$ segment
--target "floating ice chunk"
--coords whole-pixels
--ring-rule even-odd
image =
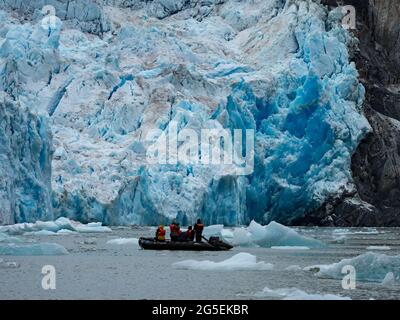
[[[76,231],[75,227],[77,224],[77,223],[69,219],[64,217],[60,217],[54,222],[58,225],[59,229],[64,229],[74,231]]]
[[[58,244],[54,243],[41,243],[39,244],[12,244],[0,245],[0,255],[21,256],[39,256],[44,255],[42,256],[57,255],[63,255],[68,254],[68,251],[62,246]]]
[[[220,224],[218,225],[211,225],[204,228],[203,235],[207,237],[214,236],[222,236],[222,234],[221,233],[224,227],[224,225]]]
[[[0,269],[17,268],[20,266],[17,262],[11,261],[7,261],[0,258]]]
[[[54,221],[38,221],[34,223],[22,223],[1,227],[0,231],[6,232],[9,234],[22,234],[47,235],[53,235],[60,232],[60,230],[65,230],[60,234],[64,234],[69,230],[70,232],[91,233],[96,233],[109,232],[113,231],[109,228],[104,226],[99,222],[84,224],[69,219],[64,217],[61,217]]]
[[[302,271],[303,269],[298,265],[292,265],[287,267],[283,270],[290,271]]]
[[[308,250],[311,248],[304,246],[272,246],[271,249],[284,250]]]
[[[315,248],[322,247],[325,245],[321,241],[301,235],[296,231],[290,228],[275,222],[270,222],[267,226],[263,226],[252,220],[248,228],[238,228],[234,230],[234,236],[231,242],[236,245],[244,246],[257,245],[264,247],[300,247]]]
[[[207,260],[200,261],[194,260],[186,260],[179,262],[173,264],[173,267],[180,269],[186,269],[208,271],[226,271],[249,270],[272,270],[274,266],[270,263],[266,263],[262,261],[257,262],[257,257],[248,253],[243,252],[235,255],[228,259],[218,262],[211,261]]]
[[[302,290],[295,288],[287,288],[271,289],[266,287],[260,292],[254,294],[255,297],[262,298],[274,298],[284,300],[352,300],[348,297],[345,297],[332,294],[310,294]]]
[[[107,244],[116,245],[138,245],[138,239],[136,238],[116,238],[118,239],[114,239],[107,241]]]
[[[388,246],[369,246],[365,249],[370,250],[390,250],[392,249]]]
[[[383,280],[382,281],[381,285],[386,287],[390,287],[396,285],[396,280],[394,275],[393,272],[388,272],[385,276]]]
[[[82,224],[77,225],[75,229],[76,229],[77,232],[82,233],[97,233],[112,232],[112,230],[108,227],[102,226],[101,223],[90,223],[86,225]]]
[[[361,255],[348,259],[344,259],[337,263],[326,265],[319,265],[309,266],[303,269],[309,271],[317,271],[316,275],[319,277],[323,277],[339,279],[343,278],[342,270],[344,266],[350,265],[354,267],[356,271],[356,279],[364,281],[380,282],[384,279],[388,272],[392,272],[396,278],[400,277],[400,255],[394,256],[390,256],[379,253],[368,252]]]
[[[233,245],[238,246],[247,247],[256,246],[256,245],[253,240],[252,235],[252,234],[245,229],[241,228],[236,228],[233,233],[233,238],[231,241]]]

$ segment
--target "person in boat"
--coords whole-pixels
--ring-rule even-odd
[[[192,226],[189,226],[186,232],[187,240],[190,241],[194,241],[195,233]]]
[[[156,233],[156,238],[155,236],[156,241],[165,241],[165,238],[166,232],[163,225],[161,225],[157,228]]]
[[[201,242],[202,240],[202,235],[204,227],[203,223],[202,223],[201,219],[197,219],[197,223],[194,225],[194,229],[195,233],[196,242]]]
[[[173,221],[170,226],[170,233],[171,241],[179,241],[179,239],[182,233],[180,229],[179,223],[178,223],[175,221]]]

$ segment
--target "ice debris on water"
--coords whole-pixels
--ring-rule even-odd
[[[54,221],[38,221],[34,223],[20,223],[12,225],[4,226],[0,226],[0,234],[5,232],[9,234],[17,235],[21,234],[36,235],[41,236],[62,234],[75,233],[98,233],[109,232],[113,231],[108,227],[104,226],[100,222],[96,222],[85,224],[75,221],[69,219],[64,217],[61,217]]]
[[[318,277],[327,278],[342,279],[343,275],[342,271],[344,266],[352,266],[355,268],[357,280],[374,282],[382,282],[386,276],[388,272],[392,272],[397,280],[400,276],[400,255],[392,256],[380,253],[368,252],[352,258],[344,259],[336,263],[324,265],[316,265],[305,267],[304,270],[309,271],[314,271]]]
[[[254,297],[261,298],[265,298],[287,300],[352,300],[348,297],[331,294],[322,294],[316,293],[310,294],[304,291],[297,288],[286,288],[272,289],[265,287],[262,291],[254,294]]]
[[[178,269],[185,269],[207,271],[228,271],[251,270],[260,271],[273,269],[273,264],[262,261],[257,261],[257,257],[249,253],[241,252],[225,260],[218,262],[211,261],[207,260],[186,260],[174,263],[173,266]]]

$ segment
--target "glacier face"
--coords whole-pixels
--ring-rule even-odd
[[[370,129],[361,109],[364,93],[354,64],[350,63],[347,48],[354,40],[339,24],[341,15],[339,10],[329,12],[317,2],[307,0],[201,1],[88,1],[87,14],[78,8],[71,11],[65,7],[65,3],[77,5],[78,1],[52,1],[58,16],[55,26],[46,30],[41,24],[41,1],[30,1],[26,7],[19,5],[20,1],[2,0],[0,6],[0,89],[25,108],[46,118],[52,128],[54,149],[51,184],[53,192],[51,208],[25,216],[15,215],[15,221],[55,218],[65,216],[81,221],[101,221],[107,224],[156,224],[176,217],[183,223],[191,222],[199,215],[207,223],[244,224],[253,219],[262,222],[274,220],[286,223],[318,207],[330,195],[354,188],[350,170],[351,156],[359,142]],[[205,128],[255,129],[255,166],[252,175],[235,175],[219,166],[192,164],[150,165],[143,161],[143,153],[149,145],[145,135],[152,129],[167,131],[173,121],[180,131],[189,128],[199,132]],[[20,22],[21,17],[29,17],[28,21]]]
[[[1,93],[0,98],[0,201],[0,224],[8,224],[17,221],[34,221],[38,219],[52,219],[51,188],[50,180],[51,176],[52,141],[51,131],[45,119],[32,113],[27,109],[20,106]]]

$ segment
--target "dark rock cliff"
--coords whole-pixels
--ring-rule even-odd
[[[354,32],[359,40],[359,47],[352,55],[360,74],[360,78],[366,90],[364,112],[374,131],[369,134],[359,146],[352,159],[352,170],[356,191],[351,194],[344,194],[336,198],[331,198],[318,210],[295,222],[295,224],[306,225],[357,226],[400,226],[400,0],[348,0],[344,1],[328,0],[320,1],[328,6],[347,5],[353,5],[356,9],[357,27]]]

